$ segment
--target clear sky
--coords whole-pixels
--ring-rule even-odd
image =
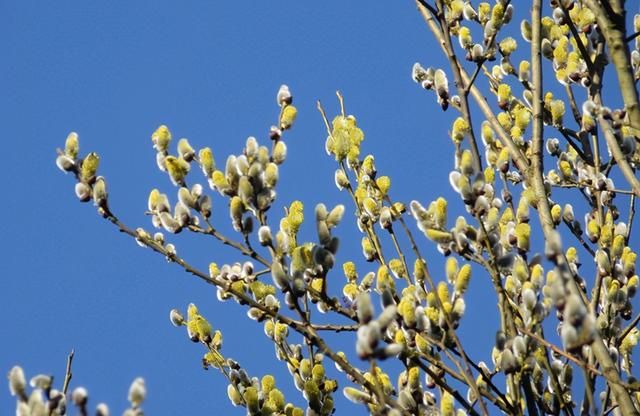
[[[226,383],[219,373],[201,370],[202,349],[169,323],[169,310],[193,302],[225,337],[223,353],[239,361],[253,377],[273,373],[290,402],[304,404],[282,363],[274,361],[273,346],[263,333],[262,326],[248,319],[242,306],[218,302],[212,289],[129,239],[96,215],[94,207],[76,201],[73,177],[63,175],[54,165],[55,153],[71,130],[79,133],[82,154],[96,150],[102,157],[100,172],[107,178],[112,209],[128,226],[152,228],[144,212],[149,191],[156,186],[175,200],[175,189],[157,168],[149,136],[159,124],[167,124],[176,137],[187,137],[196,148],[211,146],[219,164],[231,153],[238,154],[250,134],[264,144],[279,112],[274,97],[280,84],[289,84],[299,111],[297,123],[285,138],[290,156],[282,168],[275,213],[296,198],[305,202],[309,221],[316,203],[345,203],[348,214],[336,233],[344,239],[337,263],[356,258],[363,273],[358,233],[352,223],[350,199],[333,186],[334,161],[324,153],[325,130],[314,103],[320,98],[330,114],[338,111],[334,93],[337,88],[345,94],[348,112],[355,114],[366,135],[363,151],[374,153],[379,172],[392,177],[392,197],[405,202],[416,198],[425,204],[441,195],[454,198],[446,177],[453,166],[452,146],[447,134],[454,112],[441,113],[433,95],[420,89],[411,79],[411,67],[416,60],[431,66],[447,65],[411,1],[395,2],[370,1],[279,2],[143,1],[87,2],[83,1],[39,2],[27,0],[0,4],[0,111],[3,116],[4,194],[0,208],[0,310],[4,319],[0,331],[0,371],[7,371],[13,364],[22,364],[29,378],[37,373],[53,373],[61,383],[68,350],[75,348],[73,387],[81,384],[89,389],[91,403],[107,402],[115,415],[126,407],[126,393],[133,377],[144,376],[148,386],[147,414],[228,414],[232,407],[226,396]],[[494,298],[485,275],[474,278],[462,327],[463,340],[472,341],[471,356],[490,362],[490,347],[498,324]],[[169,238],[187,260],[203,268],[211,261],[220,263],[242,261],[240,255],[206,238],[184,233]],[[214,197],[214,222],[231,235],[225,202]],[[432,245],[419,237],[435,272],[442,277],[443,262]],[[14,413],[14,402],[6,390],[0,392],[0,414]],[[333,339],[339,349],[354,353],[353,333]],[[364,411],[336,394],[340,413]],[[338,292],[345,281],[338,271],[329,286]],[[302,233],[313,239],[314,225],[310,220]]]

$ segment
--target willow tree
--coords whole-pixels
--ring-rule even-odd
[[[637,291],[636,254],[632,242],[635,199],[640,195],[640,183],[635,171],[640,161],[640,110],[636,84],[640,76],[640,15],[628,18],[623,0],[568,0],[511,4],[509,0],[475,3],[459,0],[417,0],[417,9],[449,63],[441,69],[415,63],[411,76],[423,89],[434,92],[437,104],[425,94],[425,104],[456,113],[452,126],[439,126],[441,141],[451,143],[455,168],[448,176],[459,200],[399,201],[393,198],[389,172],[378,172],[355,117],[347,112],[340,92],[336,114],[327,114],[318,101],[319,115],[326,128],[326,153],[336,161],[336,188],[350,196],[351,206],[305,208],[301,201],[284,201],[284,215],[273,209],[280,174],[285,174],[286,138],[298,115],[291,92],[284,84],[277,93],[278,116],[264,141],[249,136],[243,149],[219,165],[211,148],[195,149],[183,138],[172,153],[172,132],[163,124],[151,136],[158,167],[176,187],[177,199],[152,189],[146,211],[152,224],[135,228],[123,223],[109,202],[105,177],[99,175],[99,156],[95,153],[80,157],[78,135],[71,133],[55,162],[76,179],[75,192],[82,202],[93,201],[99,215],[125,234],[217,290],[219,301],[241,303],[274,345],[276,358],[286,365],[297,389],[303,393],[307,415],[333,414],[336,390],[375,414],[403,415],[412,414],[638,414],[640,384],[632,375],[632,352],[638,341],[640,315],[633,312],[632,299]],[[222,334],[190,303],[185,313],[172,309],[169,319],[203,349],[203,365],[217,369],[228,381],[228,399],[251,415],[303,415],[305,410],[290,403],[272,375],[250,374],[222,349]],[[457,333],[463,321],[472,268],[475,278],[491,280],[500,317],[489,363],[473,360]],[[68,379],[62,390],[53,390],[49,379],[38,376],[32,380],[33,392],[28,395],[23,371],[17,366],[8,377],[21,414],[64,414]],[[204,234],[236,249],[238,257],[202,270],[189,263],[188,254],[178,251],[180,231]],[[346,213],[362,233],[360,241],[341,241],[341,245],[361,245],[364,260],[336,264],[339,232],[334,229]],[[216,206],[227,206],[235,235],[225,235],[210,222],[214,197]],[[332,348],[332,332],[352,331],[355,356]],[[140,414],[145,385],[139,379],[132,385],[130,414]],[[443,256],[441,265],[426,261],[420,249],[434,243]],[[70,398],[86,414],[86,391],[76,388]],[[300,227],[315,227],[317,239],[305,242],[299,237]],[[452,220],[447,214],[449,204],[463,205],[467,213]],[[526,20],[513,22],[514,9],[532,6]],[[334,364],[345,377],[331,379],[324,369]],[[382,359],[396,362],[386,372],[378,365]],[[581,267],[580,257],[595,260],[595,267]],[[557,326],[559,339],[544,333]],[[320,321],[314,309],[326,315]],[[109,413],[103,404],[98,414]]]

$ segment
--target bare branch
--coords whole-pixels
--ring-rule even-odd
[[[63,395],[66,395],[68,390],[69,384],[72,378],[72,363],[74,356],[74,350],[72,349],[67,358],[66,368],[62,391]]]

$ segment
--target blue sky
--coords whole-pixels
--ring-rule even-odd
[[[0,207],[0,253],[0,306],[2,313],[0,371],[20,363],[29,376],[51,372],[61,381],[68,351],[76,348],[73,385],[86,385],[93,405],[105,400],[116,415],[125,408],[127,387],[136,375],[145,377],[149,393],[145,407],[148,414],[182,414],[227,413],[231,409],[222,375],[200,368],[202,349],[169,323],[168,310],[195,302],[211,323],[225,334],[223,353],[241,362],[253,377],[273,373],[290,401],[302,405],[283,364],[274,361],[273,348],[259,325],[249,320],[239,305],[217,302],[213,290],[119,233],[95,214],[94,207],[78,203],[73,191],[73,178],[56,170],[55,152],[70,131],[79,132],[82,154],[96,150],[102,157],[100,172],[106,176],[113,210],[128,226],[152,228],[144,213],[148,192],[156,186],[175,200],[176,190],[156,167],[150,136],[158,124],[167,124],[176,137],[187,137],[196,148],[211,146],[219,163],[240,150],[250,134],[263,143],[279,112],[274,99],[280,83],[289,84],[299,111],[298,120],[286,138],[290,155],[282,170],[275,213],[296,198],[305,202],[309,219],[316,202],[347,205],[345,223],[336,230],[343,240],[338,262],[360,258],[359,233],[349,221],[352,210],[348,196],[334,188],[335,162],[324,153],[325,130],[314,103],[320,98],[331,115],[338,111],[334,93],[339,88],[346,98],[348,112],[355,114],[365,133],[364,152],[374,153],[379,172],[392,177],[392,197],[405,202],[415,199],[427,203],[441,195],[454,197],[446,178],[454,163],[447,132],[454,112],[441,113],[433,97],[411,81],[411,67],[416,60],[433,67],[446,64],[411,1],[399,2],[326,1],[313,7],[294,1],[266,2],[175,2],[169,1],[39,2],[25,1],[0,4],[0,48],[3,52],[0,81],[5,151],[5,196]],[[489,361],[490,348],[497,325],[494,296],[485,275],[476,275],[462,328],[463,340],[473,341],[472,356]],[[170,238],[183,256],[197,266],[243,260],[239,255],[202,236],[182,234]],[[231,235],[225,201],[214,197],[214,222]],[[435,272],[442,276],[442,262],[434,247],[419,237]],[[354,341],[350,333],[332,339],[337,348],[353,353]],[[14,403],[6,391],[0,394],[0,414],[12,414]],[[349,411],[363,411],[335,393],[339,404]],[[339,291],[344,279],[336,272],[332,287]],[[311,221],[303,232],[313,239]]]

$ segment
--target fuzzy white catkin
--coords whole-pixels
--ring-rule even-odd
[[[110,414],[108,406],[104,403],[101,403],[97,405],[96,410],[96,416],[110,416]]]
[[[82,387],[78,387],[73,390],[72,395],[72,401],[75,405],[80,406],[84,406],[86,403],[88,399],[88,392],[86,388]]]
[[[26,380],[24,372],[22,368],[18,366],[14,366],[10,371],[8,375],[9,383],[9,388],[12,396],[21,395],[24,393],[26,386]]]
[[[170,320],[173,325],[177,327],[181,326],[184,322],[184,318],[180,312],[176,309],[172,309],[170,312]]]
[[[143,378],[139,377],[133,381],[130,387],[128,397],[129,402],[134,406],[140,406],[145,399],[146,395],[146,388],[145,383]]]

